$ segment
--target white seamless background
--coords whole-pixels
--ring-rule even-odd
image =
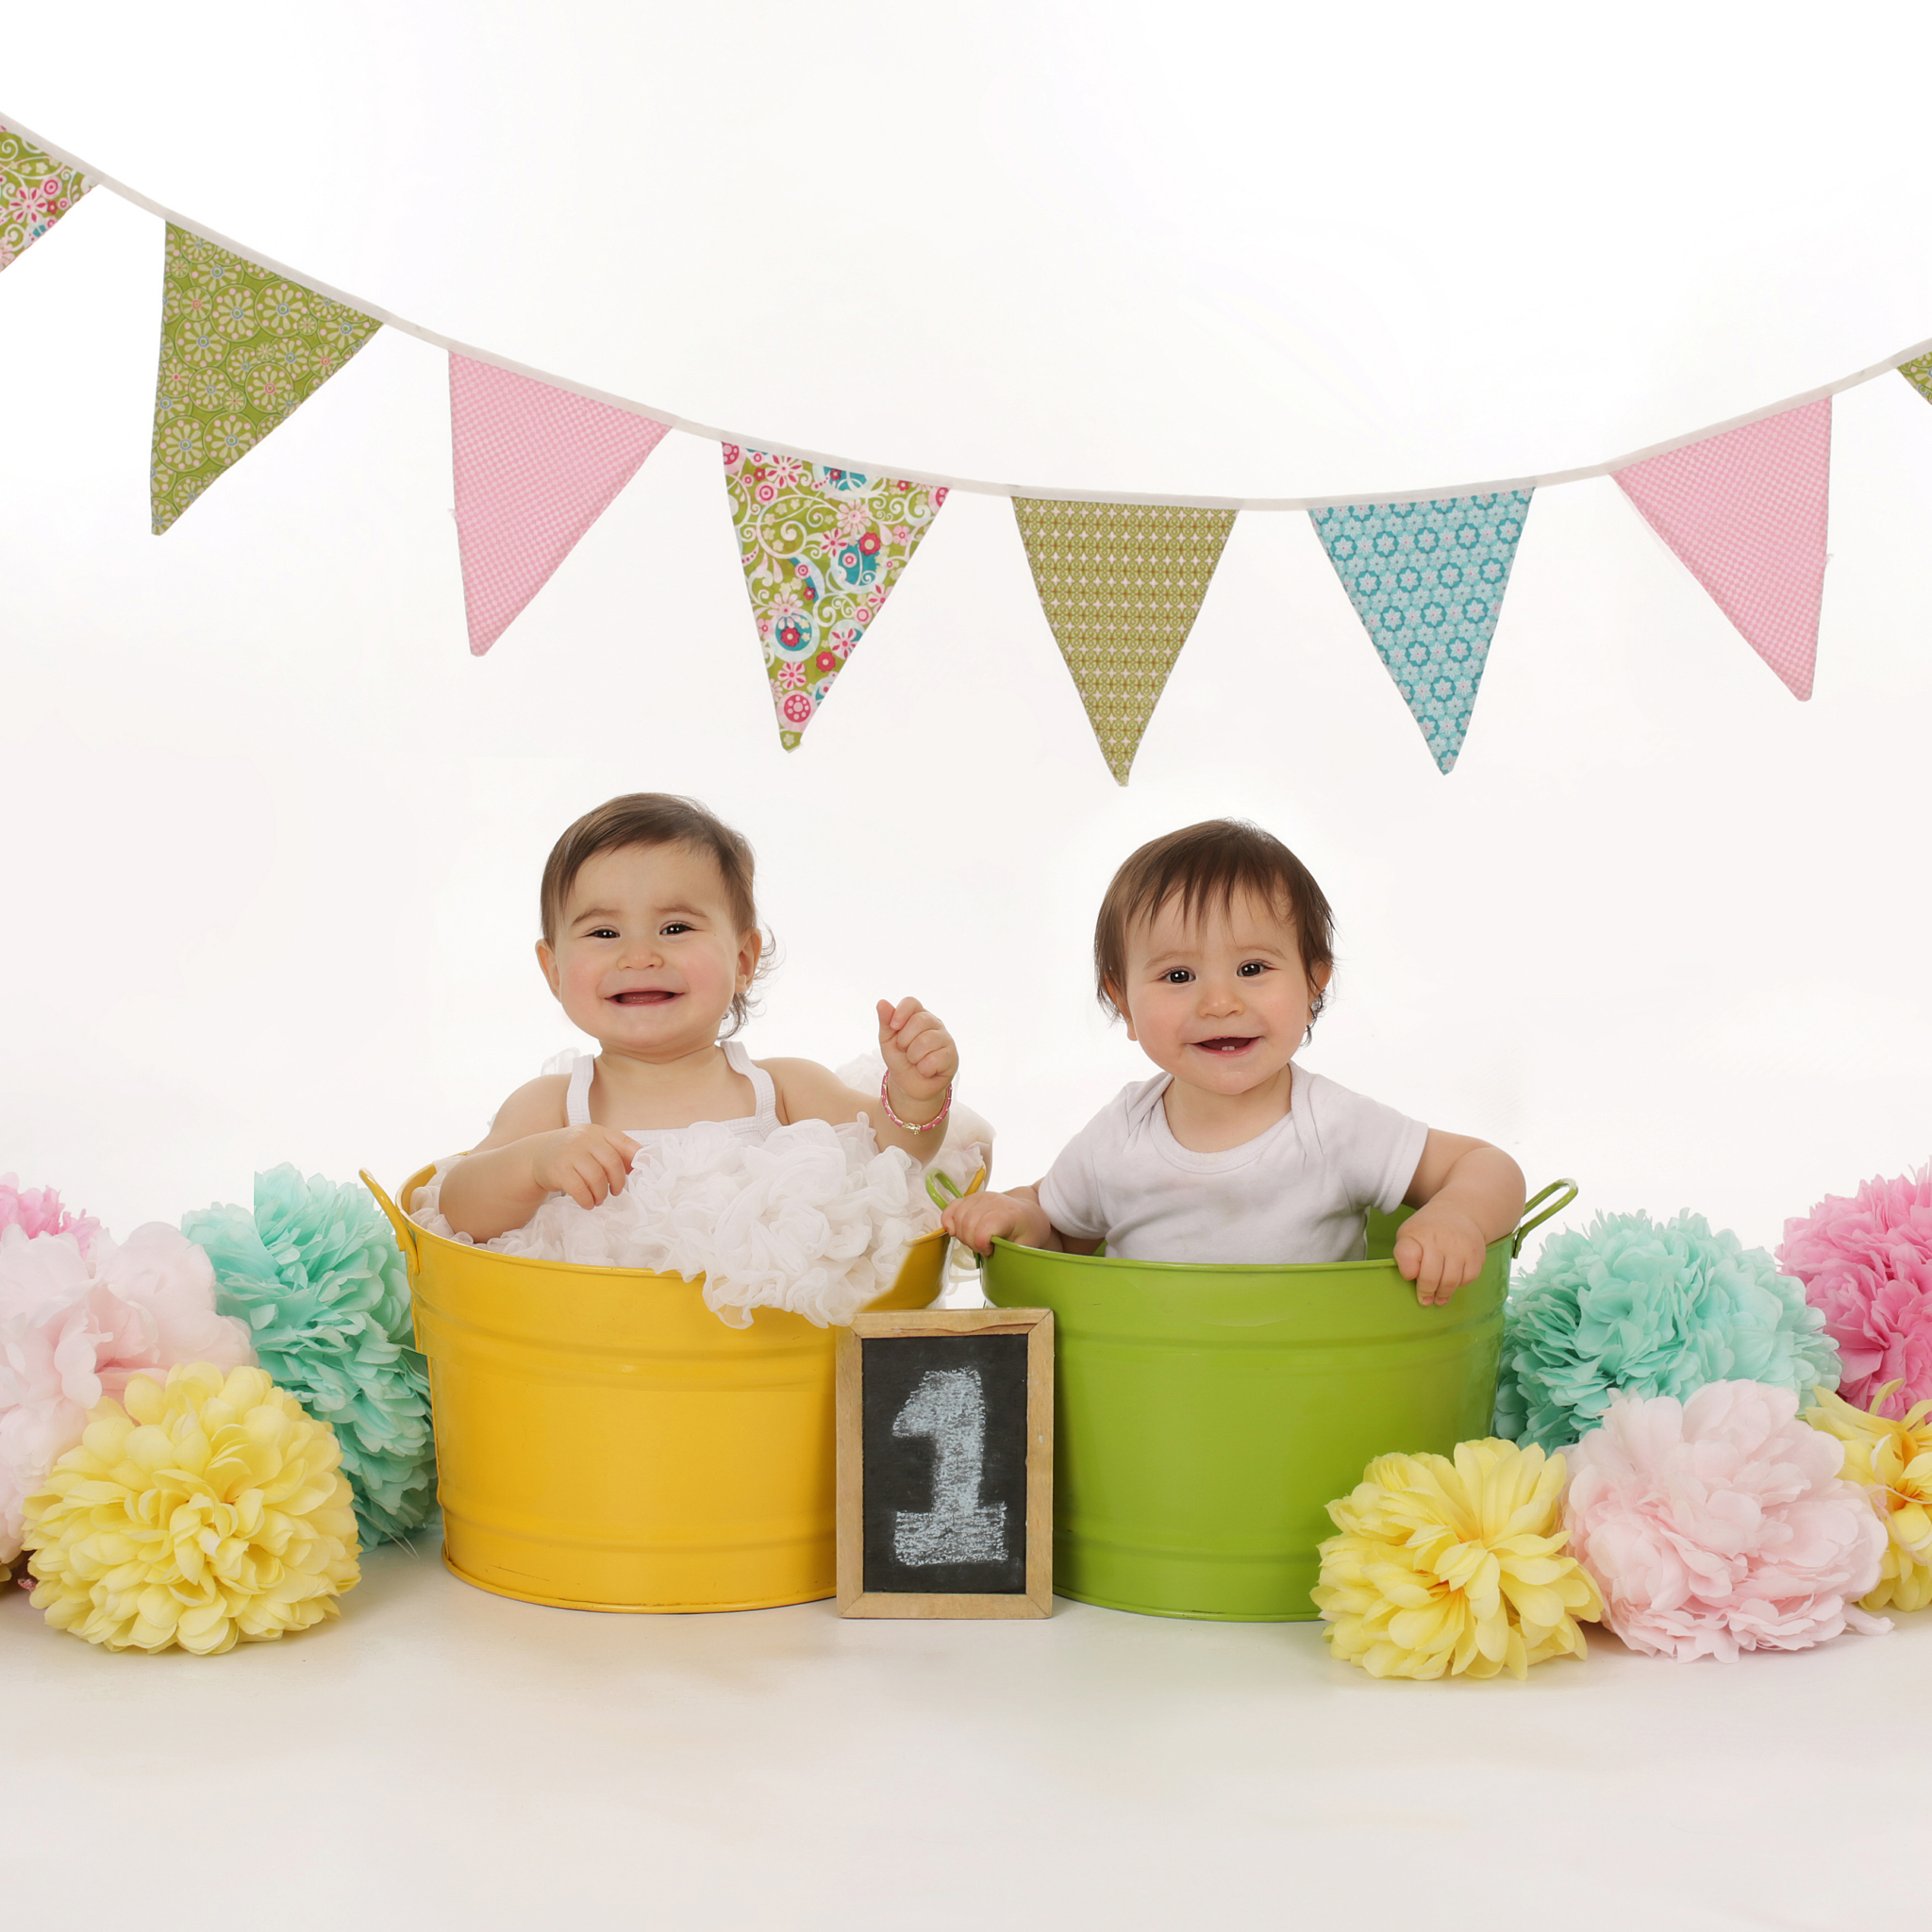
[[[1459,769],[1441,778],[1301,514],[1244,514],[1124,791],[1108,778],[1039,608],[1007,504],[956,494],[798,753],[778,748],[712,444],[672,436],[488,659],[468,657],[452,520],[444,358],[388,330],[158,541],[145,505],[162,225],[102,192],[0,278],[8,438],[0,482],[0,813],[12,860],[0,974],[0,1164],[126,1227],[246,1193],[257,1166],[399,1177],[473,1138],[502,1095],[571,1038],[531,962],[538,869],[569,819],[623,789],[691,791],[751,836],[780,954],[751,1046],[838,1061],[869,1044],[874,997],[919,993],[956,1029],[968,1096],[1000,1126],[999,1175],[1025,1179],[1143,1062],[1092,1004],[1088,936],[1109,871],[1141,839],[1216,812],[1253,816],[1302,853],[1338,908],[1341,974],[1308,1063],[1430,1122],[1495,1138],[1540,1181],[1574,1174],[1590,1210],[1691,1207],[1763,1243],[1820,1195],[1932,1156],[1925,866],[1932,409],[1891,376],[1837,403],[1829,568],[1815,700],[1794,704],[1607,479],[1541,491],[1534,503]],[[693,416],[874,461],[1069,486],[1251,493],[1401,489],[1591,461],[1822,383],[1932,332],[1932,261],[1905,8],[1487,8],[1482,39],[1427,9],[1082,8],[854,8],[341,5],[325,16],[208,4],[192,23],[115,2],[10,62],[0,109],[213,227],[452,335]]]

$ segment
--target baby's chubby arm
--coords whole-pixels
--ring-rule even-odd
[[[1394,1257],[1401,1275],[1416,1283],[1417,1298],[1424,1307],[1446,1303],[1456,1291],[1480,1274],[1489,1243],[1511,1232],[1522,1215],[1525,1193],[1524,1176],[1516,1162],[1496,1147],[1475,1139],[1431,1129],[1404,1203],[1416,1210],[1403,1225],[1394,1246]]]
[[[879,1146],[896,1146],[922,1162],[929,1162],[944,1143],[943,1128],[936,1122],[958,1068],[958,1052],[943,1024],[913,997],[896,1003],[877,1002],[879,1049],[887,1066],[887,1085],[893,1109],[910,1125],[900,1126],[885,1116],[878,1094],[861,1094],[818,1063],[801,1059],[774,1059],[758,1062],[775,1080],[782,1118],[789,1123],[814,1117],[837,1124],[856,1120],[862,1114],[870,1121]]]
[[[1022,1245],[1052,1251],[1091,1254],[1100,1245],[1097,1240],[1082,1240],[1063,1235],[1052,1225],[1040,1201],[1038,1183],[1003,1192],[984,1191],[958,1198],[947,1207],[941,1218],[941,1228],[982,1255],[990,1252],[992,1241],[1000,1238]]]
[[[487,1138],[445,1174],[440,1198],[441,1211],[455,1230],[481,1242],[525,1224],[549,1193],[560,1191],[585,1208],[592,1208],[622,1190],[639,1143],[620,1131],[592,1124],[559,1127],[554,1124],[564,1109],[565,1076],[550,1074],[528,1083],[507,1099]]]

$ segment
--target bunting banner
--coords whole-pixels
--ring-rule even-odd
[[[1015,496],[1014,512],[1044,614],[1068,667],[1103,755],[1117,782],[1124,787],[1142,735],[1198,613],[1238,512],[1232,509],[1056,500]]]
[[[58,222],[93,185],[80,171],[56,160],[13,131],[0,125],[0,270],[7,268]]]
[[[308,399],[375,335],[380,324],[171,224],[166,232],[163,315],[152,445],[151,510],[154,534],[163,534],[206,489]]]
[[[1532,492],[1525,490],[1430,501],[1316,508],[1309,512],[1317,533],[1366,631],[1421,729],[1431,756],[1445,775],[1452,770],[1463,746]]]
[[[151,527],[162,534],[208,486],[293,412],[385,326],[435,345],[448,359],[456,512],[471,653],[486,655],[673,428],[721,444],[730,508],[781,745],[795,750],[953,488],[1010,500],[1041,608],[1109,772],[1124,786],[1241,512],[1307,512],[1352,605],[1444,774],[1462,753],[1524,525],[1536,489],[1610,475],[1757,655],[1800,701],[1812,695],[1825,558],[1833,396],[1896,372],[1932,402],[1932,338],[1762,409],[1607,459],[1502,481],[1464,481],[1407,501],[1344,505],[1318,496],[1196,496],[1187,505],[960,475],[909,479],[818,450],[808,455],[751,448],[739,432],[516,365],[289,269],[271,266],[7,117],[0,117],[0,270],[10,264],[98,186],[165,223],[162,327],[151,443]]]
[[[670,425],[452,352],[449,360],[455,504],[471,653],[482,656],[533,598],[669,431]]]
[[[794,750],[947,497],[947,488],[896,480],[724,443],[723,447],[727,490],[745,577],[784,748]]]
[[[1831,402],[1827,397],[1614,472],[1615,480],[1661,539],[1688,567],[1740,634],[1800,702],[1811,696],[1826,552]]]

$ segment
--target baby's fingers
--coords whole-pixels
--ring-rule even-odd
[[[635,1142],[624,1136],[613,1136],[611,1143],[595,1151],[598,1177],[604,1186],[597,1198],[601,1201],[606,1193],[614,1194],[623,1191],[627,1176],[630,1158],[637,1150]],[[620,1144],[630,1149],[630,1153],[623,1152]]]
[[[935,1023],[931,1026],[918,1031],[908,1041],[901,1044],[900,1050],[909,1066],[924,1074],[931,1075],[956,1068],[958,1063],[956,1044],[943,1027]]]
[[[561,1191],[580,1208],[590,1209],[600,1203],[608,1191],[608,1186],[601,1185],[604,1178],[598,1171],[579,1163],[573,1163],[561,1175]]]
[[[941,1225],[945,1231],[980,1254],[989,1254],[993,1237],[1004,1232],[998,1213],[989,1210],[989,1204],[969,1199],[950,1203],[941,1216]]]

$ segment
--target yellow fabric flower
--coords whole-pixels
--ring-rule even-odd
[[[1859,1601],[1864,1609],[1917,1610],[1932,1603],[1932,1399],[1914,1406],[1903,1418],[1890,1419],[1857,1407],[1821,1389],[1813,1391],[1816,1406],[1804,1412],[1805,1420],[1846,1444],[1842,1477],[1866,1487],[1888,1524],[1889,1538],[1876,1588]],[[1875,1392],[1873,1408],[1880,1408],[1903,1383],[1895,1380]]]
[[[358,1580],[353,1503],[334,1436],[257,1367],[228,1371],[196,1362],[173,1368],[164,1388],[146,1375],[130,1379],[122,1403],[109,1399],[94,1407],[79,1445],[58,1458],[42,1490],[25,1501],[26,1546],[37,1585],[31,1599],[54,1625],[112,1649],[161,1650],[173,1645],[206,1656],[226,1651],[239,1641],[268,1641],[339,1614],[334,1599]]]
[[[1493,1439],[1458,1443],[1452,1455],[1390,1455],[1373,1460],[1356,1491],[1327,1507],[1341,1533],[1321,1544],[1321,1580],[1313,1591],[1333,1653],[1376,1675],[1433,1679],[1448,1674],[1490,1678],[1505,1668],[1521,1680],[1529,1666],[1557,1656],[1587,1654],[1577,1617],[1596,1621],[1603,1610],[1595,1585],[1574,1558],[1562,1553],[1566,1538],[1558,1514],[1566,1469],[1561,1456]]]

